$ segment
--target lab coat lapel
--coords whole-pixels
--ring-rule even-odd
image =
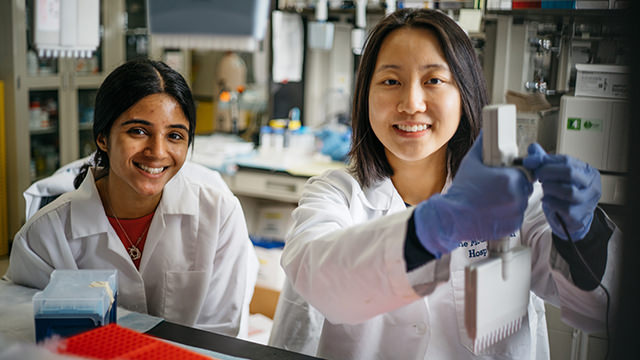
[[[73,238],[78,238],[90,236],[102,233],[107,233],[110,225],[108,221],[98,192],[95,183],[94,177],[92,171],[88,171],[87,175],[81,185],[75,193],[69,193],[73,200],[71,203],[71,229]]]
[[[386,178],[364,189],[359,195],[363,204],[373,210],[383,211],[385,214],[391,210],[396,211],[405,209],[406,207],[401,197],[395,188],[390,178]]]
[[[406,208],[404,201],[393,184],[390,178],[386,178],[364,189],[358,194],[363,204],[373,210],[384,211],[384,212],[389,211],[395,212]],[[448,168],[447,177],[442,192],[445,193],[451,185],[452,181],[451,173]]]
[[[176,215],[198,216],[199,202],[199,195],[186,180],[182,172],[178,172],[165,186],[160,202],[157,207],[150,226],[145,243],[140,265],[140,273],[143,274],[148,265],[153,258],[153,254],[157,247],[160,241],[181,241],[178,239],[168,238],[165,234],[167,229],[175,219],[169,218]],[[196,229],[181,229],[181,234],[185,234],[191,230],[195,233]]]
[[[73,200],[71,203],[71,230],[73,239],[100,235],[98,234],[104,234],[107,239],[107,248],[118,255],[123,261],[121,269],[125,269],[138,273],[135,267],[116,233],[112,228],[108,220],[97,189],[92,171],[90,170],[78,190],[69,194]]]

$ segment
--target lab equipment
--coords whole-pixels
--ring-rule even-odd
[[[51,274],[49,283],[44,290],[35,294],[33,300],[36,341],[39,342],[54,335],[65,337],[101,326],[116,322],[117,294],[117,270],[54,270]]]
[[[60,354],[77,356],[82,358],[101,359],[145,359],[164,360],[171,359],[194,360],[204,360],[212,358],[156,338],[149,335],[142,334],[130,329],[114,324],[110,325],[68,338],[56,345],[56,352]]]
[[[532,191],[532,186],[518,170],[488,167],[482,164],[482,154],[483,135],[481,134],[463,160],[457,173],[448,191],[444,194],[433,195],[429,200],[418,205],[415,212],[416,233],[424,247],[438,258],[456,248],[460,240],[480,240],[501,238],[514,232],[521,225],[528,198]],[[493,218],[501,221],[492,222]]]
[[[269,121],[269,125],[262,126],[260,134],[259,162],[264,165],[269,164],[275,167],[282,167],[293,166],[307,162],[313,157],[315,150],[315,136],[309,128],[301,125],[300,116],[300,111],[296,106],[289,111],[288,118],[282,119],[273,119]]]
[[[154,45],[164,48],[192,48],[212,50],[228,50],[252,52],[258,49],[261,40],[265,37],[269,15],[270,2],[266,0],[249,0],[212,2],[208,1],[192,0],[177,2],[170,0],[151,0],[147,2],[149,31],[153,38]]]
[[[216,127],[217,131],[230,132],[237,135],[239,131],[245,130],[248,125],[246,121],[247,116],[246,111],[240,111],[240,104],[242,95],[246,87],[246,77],[247,69],[243,59],[236,52],[227,51],[217,64],[215,80],[216,90],[217,94],[219,94],[216,109]]]
[[[366,14],[367,0],[356,0],[356,17],[355,26],[351,32],[351,44],[352,52],[356,55],[361,55],[364,48],[365,41],[367,32],[366,31]],[[386,12],[387,16],[390,12]]]
[[[495,240],[488,242],[489,257],[465,267],[465,326],[472,341],[473,353],[478,354],[519,330],[526,315],[529,301],[531,269],[531,248],[520,245],[516,237],[507,233],[500,236],[488,237]],[[483,145],[483,161],[486,165],[497,166],[507,166],[512,165],[517,155],[516,132],[516,109],[514,105],[490,105],[483,108],[483,129],[485,138]],[[511,230],[515,230],[522,222],[522,218]],[[527,198],[524,202],[526,207]]]
[[[298,107],[294,107],[289,111],[288,116],[285,120],[284,132],[283,143],[284,148],[290,148],[291,130],[291,126],[290,126],[293,121],[297,121],[299,123],[297,127],[298,129],[301,123],[300,120],[300,110]]]
[[[316,21],[309,22],[308,29],[308,46],[310,49],[329,50],[333,47],[334,29],[334,24],[327,21],[328,17],[328,11],[327,0],[318,0],[315,13]]]
[[[569,155],[585,162],[597,169],[601,170],[602,195],[599,203],[622,205],[625,201],[626,176],[628,156],[630,107],[629,102],[621,99],[613,99],[590,97],[578,97],[566,95],[561,97],[558,131],[557,153]]]
[[[35,1],[34,41],[40,57],[84,57],[89,58],[99,45],[100,7],[100,0],[88,0],[84,1]]]
[[[575,96],[601,97],[614,98],[627,98],[630,94],[629,71],[628,67],[619,65],[589,64],[576,64],[577,72],[575,90]]]
[[[590,228],[594,212],[601,194],[601,182],[599,172],[588,164],[574,158],[563,155],[548,155],[539,144],[530,144],[528,151],[529,155],[524,159],[523,164],[527,169],[534,173],[536,178],[541,182],[545,196],[542,199],[542,208],[554,234],[564,240],[568,240],[567,235],[554,212],[561,217],[565,223],[571,239],[577,241],[584,238]],[[575,189],[569,192],[568,188]]]

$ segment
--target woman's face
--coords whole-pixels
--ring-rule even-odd
[[[399,161],[410,162],[422,160],[436,153],[446,156],[446,145],[456,132],[461,116],[461,100],[459,91],[438,40],[433,32],[427,29],[401,28],[390,33],[382,43],[372,78],[369,95],[369,111],[370,121],[373,131],[384,146],[388,160],[392,167]]]
[[[98,147],[107,153],[110,161],[109,182],[114,181],[118,188],[123,190],[122,195],[135,194],[142,196],[153,196],[160,195],[165,185],[178,171],[184,163],[188,149],[188,137],[189,123],[179,103],[169,95],[161,93],[144,97],[119,116],[115,121],[110,131],[109,137],[98,136]]]

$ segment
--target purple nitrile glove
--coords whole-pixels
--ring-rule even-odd
[[[437,194],[417,206],[414,215],[417,236],[423,246],[437,258],[455,249],[462,240],[494,240],[509,235],[518,229],[522,223],[529,196],[532,192],[532,185],[521,170],[508,167],[492,167],[483,164],[482,157],[482,132],[463,160],[446,194]]]
[[[539,144],[535,143],[528,146],[528,155],[523,161],[523,166],[532,172],[541,183],[543,189],[542,208],[554,234],[564,240],[568,240],[567,236],[555,214],[559,215],[565,223],[570,236],[573,241],[577,241],[585,237],[589,230],[593,219],[593,214],[601,195],[601,181],[599,171],[586,163],[566,155],[548,155]]]

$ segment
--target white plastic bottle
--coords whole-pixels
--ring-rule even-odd
[[[259,153],[262,157],[267,158],[270,156],[273,150],[272,141],[273,143],[272,135],[272,131],[271,127],[267,126],[262,126],[260,132],[260,142]]]

